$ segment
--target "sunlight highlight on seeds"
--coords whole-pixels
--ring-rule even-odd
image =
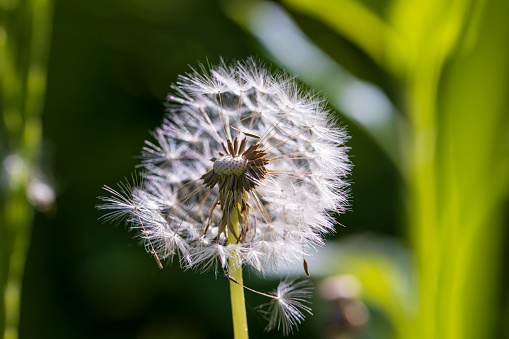
[[[153,133],[153,141],[147,141],[142,151],[142,180],[133,184],[121,183],[118,190],[104,186],[110,197],[100,197],[105,203],[99,207],[107,212],[103,219],[128,221],[132,229],[139,230],[139,236],[160,267],[162,261],[177,258],[183,268],[230,272],[229,260],[233,255],[241,266],[249,266],[262,273],[285,262],[304,262],[304,272],[309,275],[306,256],[323,244],[323,236],[334,231],[334,213],[343,213],[348,205],[348,184],[344,179],[351,169],[346,146],[347,134],[331,118],[323,100],[310,93],[302,92],[293,78],[285,74],[271,75],[253,59],[231,65],[224,63],[210,69],[202,65],[199,70],[180,77],[173,89],[175,93],[168,96],[168,115]],[[281,297],[275,312],[289,318],[280,324],[286,334],[300,322],[302,313],[294,312],[292,306],[308,312],[307,306],[290,302],[292,298]],[[292,296],[293,287],[302,285],[287,282],[281,293]],[[232,212],[238,222],[232,223]]]

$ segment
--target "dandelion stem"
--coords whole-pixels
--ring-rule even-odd
[[[237,251],[237,253],[232,253],[229,260],[229,266],[230,274],[237,282],[230,280],[230,293],[231,297],[232,313],[234,332],[234,338],[239,339],[248,338],[248,333],[247,320],[245,306],[244,290],[242,286],[242,267],[240,255]],[[235,208],[231,215],[231,223],[236,234],[239,234],[239,224],[237,207]],[[234,244],[238,242],[235,236],[229,230],[229,236],[230,242]]]

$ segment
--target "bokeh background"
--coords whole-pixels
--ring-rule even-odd
[[[0,279],[2,308],[0,328],[7,328],[4,338],[15,338],[19,319],[19,338],[232,338],[228,282],[226,277],[182,271],[176,263],[161,269],[122,225],[102,224],[97,208],[103,185],[113,186],[134,171],[143,142],[163,118],[165,98],[178,75],[190,71],[189,66],[256,56],[269,67],[282,68],[297,75],[301,84],[324,95],[351,136],[352,181],[352,211],[338,217],[338,231],[310,261],[311,278],[316,287],[311,315],[293,336],[297,338],[509,338],[508,277],[508,243],[509,105],[509,2],[502,0],[291,0],[279,1],[139,0],[0,0],[0,95],[2,118],[0,145],[1,174]],[[250,338],[281,337],[281,332],[263,333],[266,322],[255,307],[266,300],[246,291]],[[278,276],[245,272],[245,285],[267,292],[277,287]],[[303,275],[300,263],[281,272]]]

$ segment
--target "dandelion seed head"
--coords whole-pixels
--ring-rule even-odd
[[[172,94],[168,96],[168,114],[161,125],[152,134],[154,140],[146,141],[142,151],[143,182],[132,185],[122,184],[119,190],[104,187],[112,196],[100,198],[106,203],[99,207],[107,211],[106,219],[127,220],[133,229],[139,230],[141,239],[149,243],[157,244],[153,250],[161,257],[170,259],[176,255],[186,259],[182,263],[187,267],[225,268],[224,263],[230,252],[226,247],[234,246],[241,255],[242,263],[262,272],[268,267],[277,268],[279,262],[290,262],[308,254],[306,250],[323,244],[323,236],[334,231],[334,213],[343,213],[348,205],[348,184],[345,179],[351,169],[344,143],[348,138],[344,130],[336,126],[331,118],[323,100],[310,93],[303,92],[292,77],[284,74],[272,75],[252,59],[228,66],[223,60],[219,66],[209,69],[203,66],[179,78]],[[229,239],[230,217],[235,209],[238,213],[240,228],[235,244]],[[221,265],[208,264],[218,258]]]
[[[229,258],[234,255],[240,265],[249,266],[264,274],[268,269],[276,270],[281,263],[299,261],[324,244],[323,237],[335,231],[335,213],[344,213],[348,206],[348,183],[346,179],[351,167],[345,144],[348,138],[346,132],[335,123],[323,99],[301,89],[293,77],[282,73],[272,74],[253,59],[228,65],[223,61],[216,67],[201,66],[180,77],[168,98],[166,117],[142,148],[140,165],[142,180],[132,183],[121,183],[118,189],[104,187],[110,196],[101,198],[104,204],[98,207],[106,211],[104,219],[127,222],[138,234],[146,249],[156,257],[171,262],[177,257],[182,267],[199,270],[229,271]],[[304,300],[308,295],[306,285],[285,281],[277,290],[277,302],[273,304],[269,327],[280,327],[288,334],[303,318],[303,312],[310,312]],[[232,226],[232,216],[239,221],[238,230]]]

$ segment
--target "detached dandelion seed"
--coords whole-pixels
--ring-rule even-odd
[[[293,78],[284,74],[273,75],[250,59],[230,66],[222,62],[219,66],[208,69],[204,66],[180,78],[168,98],[168,115],[142,150],[143,181],[130,186],[123,183],[118,191],[105,186],[111,197],[100,197],[106,203],[98,207],[107,211],[105,219],[127,220],[131,228],[138,230],[147,250],[154,255],[157,261],[178,259],[183,268],[223,271],[238,281],[230,283],[242,292],[241,268],[248,265],[263,274],[268,269],[277,269],[280,263],[302,261],[309,276],[306,258],[309,250],[323,245],[323,236],[334,231],[334,213],[343,213],[348,205],[348,185],[344,180],[350,169],[345,142],[348,138],[344,130],[336,126],[322,100],[312,94],[301,91]],[[298,296],[297,304],[285,301],[293,298],[281,297],[270,318],[269,328],[277,322],[286,334],[304,318],[303,314],[292,309],[310,310],[301,299],[307,297],[306,293],[298,294],[299,283],[292,285],[288,281],[281,284]]]
[[[288,278],[279,284],[278,288],[272,292],[273,298],[269,303],[260,306],[262,312],[268,316],[269,323],[266,328],[266,332],[275,328],[282,330],[284,335],[293,334],[293,329],[297,327],[305,318],[303,311],[312,315],[309,299],[312,294],[312,287],[309,281],[302,281],[298,282]],[[267,311],[262,309],[267,306]]]

